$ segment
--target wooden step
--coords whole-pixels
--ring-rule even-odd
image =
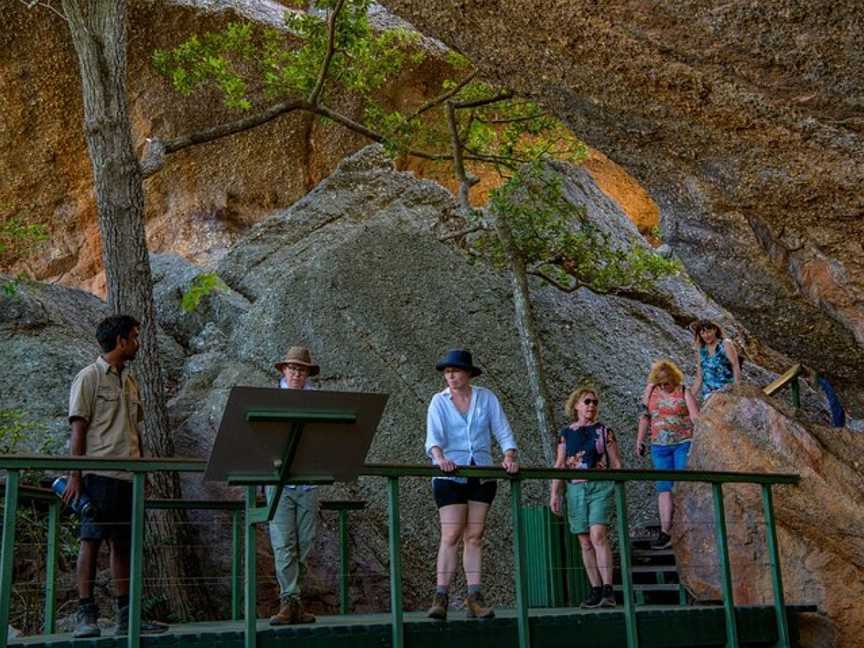
[[[632,587],[633,591],[652,592],[678,592],[682,584],[633,584]],[[615,585],[613,589],[616,591],[623,591],[623,585]]]
[[[666,557],[670,556],[674,557],[674,550],[670,548],[670,549],[657,550],[647,549],[631,549],[631,557],[636,558]]]

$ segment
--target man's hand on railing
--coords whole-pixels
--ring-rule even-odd
[[[80,471],[72,471],[69,475],[66,488],[62,495],[63,504],[70,505],[80,496],[82,489],[82,481]]]

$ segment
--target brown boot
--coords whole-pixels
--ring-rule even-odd
[[[479,592],[476,592],[468,595],[465,600],[466,618],[478,618],[483,619],[492,618],[495,616],[494,609],[486,606],[482,596]]]
[[[302,601],[298,600],[296,602],[296,619],[295,623],[300,624],[304,624],[315,623],[317,619],[314,615],[308,612],[304,611]]]
[[[445,593],[439,593],[437,591],[434,597],[432,605],[427,613],[427,617],[439,620],[446,621],[447,617],[447,612],[449,604],[449,596]]]
[[[298,608],[299,602],[293,598],[281,600],[279,611],[269,619],[269,623],[274,626],[285,625],[292,625],[298,623]]]

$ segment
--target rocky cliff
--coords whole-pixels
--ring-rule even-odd
[[[832,623],[827,625],[818,618],[807,621],[803,630],[804,645],[823,648],[860,646],[864,593],[864,436],[845,430],[831,429],[803,422],[781,403],[768,399],[752,388],[713,397],[704,409],[696,428],[696,440],[690,462],[693,469],[793,473],[801,475],[800,485],[774,487],[774,504],[786,602],[816,604]],[[724,488],[727,525],[736,604],[771,604],[773,600],[760,492],[757,486],[737,485]],[[699,598],[720,599],[711,492],[703,485],[681,485],[675,495],[679,515],[674,528],[675,550],[683,581]]]
[[[642,182],[661,209],[664,235],[701,287],[773,346],[835,377],[861,416],[864,381],[864,153],[864,56],[859,45],[864,5],[854,0],[784,0],[773,3],[689,1],[485,0],[474,2],[384,0],[383,4],[422,31],[467,54],[488,77],[537,97],[571,126],[577,135],[609,156]]]
[[[0,88],[0,219],[11,217],[49,225],[50,243],[13,268],[28,269],[35,278],[83,288],[104,296],[104,281],[90,165],[83,134],[80,83],[76,56],[66,27],[60,18],[43,7],[30,9],[18,1],[0,3]],[[175,253],[202,264],[218,258],[252,224],[301,197],[332,171],[338,161],[367,142],[335,126],[318,126],[300,114],[284,116],[260,128],[171,156],[165,170],[145,181],[147,236],[152,251]],[[239,114],[226,109],[216,94],[186,98],[178,95],[150,64],[155,49],[170,49],[192,34],[223,28],[230,20],[250,20],[262,26],[280,25],[285,6],[272,0],[251,3],[240,0],[143,0],[130,3],[128,62],[129,111],[139,155],[147,137],[171,138],[239,118]],[[446,66],[432,56],[424,64],[406,69],[402,78],[382,92],[384,104],[393,105],[435,93]]]

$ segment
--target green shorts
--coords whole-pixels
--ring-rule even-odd
[[[606,481],[587,481],[574,484],[570,483],[566,484],[566,497],[568,518],[571,532],[575,534],[589,533],[590,526],[597,525],[608,525],[613,501],[614,483]]]

